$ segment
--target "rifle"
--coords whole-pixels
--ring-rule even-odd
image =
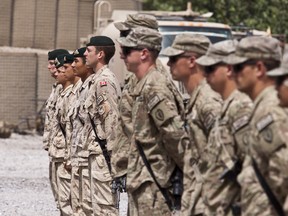
[[[107,149],[107,140],[105,139],[100,139],[98,135],[97,134],[96,130],[96,126],[89,112],[88,113],[88,114],[92,128],[94,132],[95,136],[95,141],[98,142],[101,148],[102,152],[103,155],[109,171],[110,173],[111,175],[112,173],[112,172],[110,156]],[[114,179],[112,182],[112,193],[117,193],[117,195],[116,208],[119,209],[120,195],[120,191],[118,190],[115,191],[113,188],[113,185],[115,185]]]

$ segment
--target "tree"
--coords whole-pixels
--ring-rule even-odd
[[[222,22],[233,26],[243,25],[253,29],[256,29],[266,31],[269,26],[273,34],[288,34],[288,17],[286,14],[288,10],[288,0],[259,0],[255,1],[245,0],[193,0],[192,3],[193,10],[203,13],[208,12],[208,11],[213,12],[213,16],[210,19],[210,21]],[[186,10],[187,5],[187,1],[183,0],[143,0],[143,6],[144,10],[166,10],[173,11]]]

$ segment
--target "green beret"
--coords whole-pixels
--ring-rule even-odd
[[[93,37],[92,38],[91,36],[90,41],[86,46],[113,46],[115,45],[112,39],[106,36],[95,36]]]
[[[69,52],[67,50],[63,49],[55,49],[55,50],[48,52],[48,60],[55,60],[57,56],[61,55],[62,54],[69,54]]]
[[[57,56],[55,60],[55,64],[56,68],[58,68],[62,66],[67,63],[72,63],[74,60],[74,56],[75,55],[71,54],[67,53],[69,54],[64,54]]]
[[[80,48],[75,50],[73,53],[74,58],[77,57],[84,57],[84,54],[86,50],[86,47],[82,47]]]

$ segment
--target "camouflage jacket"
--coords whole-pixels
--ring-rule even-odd
[[[65,121],[69,105],[68,100],[69,95],[72,89],[73,85],[69,85],[68,87],[63,90],[57,100],[55,114],[55,118],[53,118],[52,123],[53,128],[51,145],[49,149],[49,154],[52,158],[52,160],[57,159],[62,159],[64,160],[65,155],[67,155],[68,150],[68,146],[66,140],[66,128]]]
[[[205,175],[204,180],[203,195],[204,193],[204,203],[208,208],[210,213],[219,214],[216,209],[221,209],[228,213],[230,205],[239,200],[240,188],[236,180],[236,176],[230,176],[220,180],[219,177],[229,170],[232,172],[236,171],[234,166],[236,163],[243,163],[249,130],[248,126],[252,108],[252,102],[248,96],[235,89],[228,98],[224,102],[221,112],[216,121],[215,127],[211,130],[207,146],[205,150],[206,161],[208,162],[208,170]]]
[[[187,137],[183,126],[184,122],[179,114],[181,111],[181,106],[183,109],[183,102],[175,96],[173,91],[178,91],[166,77],[155,68],[151,68],[148,72],[136,85],[132,95],[134,99],[132,110],[133,133],[132,137],[127,174],[127,188],[132,192],[141,186],[144,182],[149,181],[154,182],[144,163],[140,155],[136,145],[136,142],[141,145],[155,175],[157,180],[162,187],[168,187],[170,184],[170,178],[176,164],[182,169],[184,152],[181,144],[181,140]]]
[[[45,120],[43,138],[43,149],[48,150],[51,140],[51,133],[53,130],[53,128],[51,124],[52,119],[54,118],[55,108],[58,96],[59,96],[61,91],[62,91],[62,86],[55,83],[56,84],[53,84],[51,93],[49,97],[46,102],[45,110],[46,110]]]
[[[73,130],[72,125],[70,121],[69,114],[71,111],[73,107],[73,105],[77,103],[79,91],[82,85],[82,83],[81,79],[79,79],[76,84],[74,84],[69,94],[67,100],[68,98],[67,105],[67,109],[65,117],[63,120],[63,125],[65,125],[65,129],[67,146],[67,153],[65,156],[65,160],[68,161],[69,164],[71,160],[71,146],[72,128]]]
[[[204,209],[203,201],[199,197],[201,194],[201,190],[196,192],[195,188],[201,189],[203,181],[202,180],[202,176],[205,172],[207,168],[205,165],[206,163],[204,155],[204,150],[207,146],[208,138],[210,132],[214,125],[216,117],[220,114],[222,104],[222,100],[219,94],[213,91],[206,81],[207,80],[203,80],[192,93],[190,100],[186,108],[186,127],[191,142],[185,147],[184,166],[184,179],[183,177],[184,191],[182,197],[182,211],[183,215],[187,215],[203,213]],[[192,165],[197,164],[197,167]]]
[[[70,143],[71,147],[71,154],[72,166],[78,164],[78,162],[82,162],[87,163],[89,154],[88,150],[83,148],[83,142],[82,137],[81,135],[84,128],[85,120],[86,116],[83,105],[88,97],[89,93],[90,86],[92,85],[93,81],[93,76],[96,74],[91,74],[84,82],[79,89],[76,94],[77,99],[75,103],[71,106],[71,108],[68,113],[69,122],[69,131],[68,142]]]
[[[266,194],[259,183],[254,170],[251,164],[251,156],[255,159],[259,169],[274,193],[279,200],[279,202],[283,204],[285,200],[285,191],[287,193],[287,163],[287,149],[284,141],[279,135],[280,128],[287,120],[287,116],[283,108],[279,107],[278,102],[277,93],[273,86],[266,88],[259,94],[255,100],[250,122],[250,133],[248,147],[248,155],[245,160],[241,174],[238,176],[238,180],[241,185],[241,206],[243,215],[276,215],[275,211],[270,203]],[[286,168],[284,172],[282,171]]]
[[[107,139],[107,148],[110,152],[115,142],[116,134],[116,128],[119,114],[118,107],[118,100],[121,93],[120,86],[116,78],[115,74],[111,72],[107,65],[97,71],[93,79],[93,84],[91,84],[89,96],[87,98],[84,103],[85,120],[85,124],[84,129],[82,133],[83,143],[84,144],[83,148],[88,150],[92,154],[102,154],[102,151],[100,147],[98,142],[95,141],[95,135],[94,131],[92,127],[91,120],[93,121],[96,127],[95,129],[98,137],[101,139]]]
[[[131,95],[133,89],[137,82],[136,76],[132,73],[129,72],[126,77],[124,87],[122,91],[122,96],[119,103],[119,119],[117,129],[117,145],[114,145],[112,152],[111,162],[114,169],[113,169],[115,173],[113,173],[114,176],[119,177],[125,175],[127,171],[129,152],[130,147],[131,143],[131,138],[133,130],[132,119],[132,111],[133,99]],[[169,79],[169,75],[162,64],[159,59],[156,62],[156,68],[164,75]],[[178,91],[174,91],[174,95],[179,98],[178,100],[180,101],[181,96]],[[184,110],[183,104],[181,102],[182,108],[179,109]],[[170,87],[171,90],[175,89],[174,87]],[[169,84],[172,81],[168,81]],[[173,85],[173,83],[170,84]]]

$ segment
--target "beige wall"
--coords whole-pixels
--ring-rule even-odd
[[[69,50],[73,50],[80,47],[80,37],[86,37],[93,32],[94,4],[95,0],[0,0],[0,57],[1,58],[0,65],[0,120],[5,120],[15,124],[19,123],[24,118],[33,118],[51,92],[51,86],[54,81],[51,77],[47,69],[47,55],[48,51],[56,48],[64,48]],[[130,10],[137,9],[140,3],[136,0],[111,0],[112,9],[121,9]],[[11,46],[10,48],[2,47],[1,46]]]

